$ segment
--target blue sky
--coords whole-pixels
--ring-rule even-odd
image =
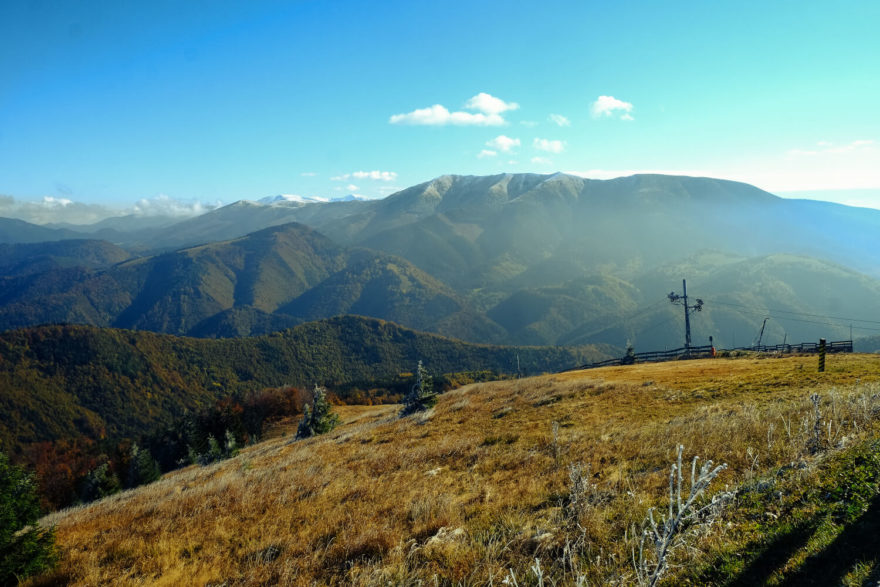
[[[880,208],[880,43],[878,2],[539,2],[121,2],[11,1],[0,3],[0,193],[21,200],[86,203],[129,207],[138,201],[159,206],[175,202],[229,202],[283,193],[333,198],[352,192],[375,198],[446,173],[473,174],[568,171],[600,179],[646,171],[712,176],[747,181],[775,193],[805,195]]]

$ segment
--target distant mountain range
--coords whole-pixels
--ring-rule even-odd
[[[59,262],[40,271],[26,271],[0,257],[3,291],[0,295],[0,326],[10,328],[45,322],[74,322],[204,336],[236,336],[259,333],[337,314],[361,314],[472,341],[526,344],[563,344],[599,341],[623,347],[628,341],[645,350],[683,343],[680,309],[663,298],[686,278],[691,295],[705,298],[704,310],[693,319],[694,340],[713,337],[719,345],[750,344],[768,315],[767,340],[848,336],[847,319],[856,320],[856,333],[871,334],[865,321],[880,319],[880,212],[815,201],[782,199],[747,184],[706,178],[642,175],[603,181],[565,175],[507,174],[486,177],[443,176],[376,201],[316,202],[284,195],[258,203],[242,201],[180,222],[137,225],[137,219],[106,220],[89,238],[111,235],[119,259],[113,264]],[[71,227],[53,229],[10,221],[0,224],[0,242],[70,239]],[[122,258],[154,250],[146,257]]]

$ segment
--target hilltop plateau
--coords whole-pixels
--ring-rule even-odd
[[[637,579],[632,559],[650,507],[659,522],[669,509],[670,468],[680,444],[684,446],[686,492],[693,455],[728,464],[698,503],[724,496],[719,520],[680,536],[686,545],[673,550],[666,584],[869,584],[880,578],[874,537],[880,523],[878,421],[880,410],[880,357],[866,355],[830,356],[826,373],[816,373],[815,357],[717,359],[617,367],[471,385],[443,394],[434,410],[399,419],[394,405],[343,409],[345,424],[324,436],[295,441],[283,436],[246,449],[226,462],[169,473],[161,481],[81,507],[52,514],[41,523],[55,526],[62,557],[57,571],[32,582],[86,585],[108,582],[278,584],[499,584],[506,579],[520,584],[631,583]]]

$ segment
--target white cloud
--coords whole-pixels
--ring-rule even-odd
[[[634,104],[617,99],[612,96],[605,96],[603,95],[598,97],[591,107],[591,114],[596,118],[613,116],[619,113],[622,120],[634,120],[630,113],[633,109]]]
[[[531,163],[535,164],[544,165],[552,165],[552,161],[550,159],[543,157],[537,156],[532,158],[531,159]]]
[[[425,108],[417,109],[412,112],[392,115],[389,119],[389,123],[396,124],[438,126],[450,125],[463,126],[501,126],[508,123],[501,114],[507,111],[519,109],[519,105],[514,102],[507,102],[486,93],[480,93],[465,102],[465,108],[476,112],[450,111],[442,105],[438,104]]]
[[[359,190],[358,186],[357,186],[353,184],[350,184],[346,186],[346,190],[350,192],[355,192]]]
[[[348,181],[352,179],[366,179],[378,181],[395,181],[398,176],[397,172],[373,170],[375,171],[356,171],[351,173],[347,173],[329,178],[334,181]]]
[[[486,146],[492,147],[492,148],[505,153],[509,152],[513,149],[521,146],[521,142],[519,138],[512,138],[504,135],[500,135],[486,142]]]
[[[161,194],[153,198],[139,200],[132,209],[132,214],[140,216],[162,216],[183,217],[196,216],[204,213],[221,206],[222,202],[206,203],[195,201],[183,201],[174,199],[164,194]]]
[[[558,140],[552,140],[540,138],[535,138],[533,141],[533,147],[538,150],[553,153],[560,153],[564,151],[565,147],[565,142]]]
[[[567,127],[571,125],[570,120],[566,117],[562,115],[558,114],[549,114],[549,120],[554,123],[558,126],[563,127]]]
[[[73,201],[67,198],[57,198],[50,196],[44,196],[42,202],[43,205],[50,208],[60,207],[64,208],[73,204]]]
[[[499,115],[504,112],[511,110],[518,110],[519,104],[512,102],[506,102],[487,93],[481,92],[467,101],[464,106],[469,109],[478,111],[488,115]]]
[[[482,113],[456,112],[451,112],[441,105],[436,105],[422,109],[418,109],[409,113],[392,115],[388,121],[392,124],[423,125],[432,126],[454,125],[461,126],[500,126],[505,124],[505,120],[500,115],[494,114],[487,115]]]
[[[61,197],[45,196],[38,201],[18,200],[11,196],[0,196],[0,216],[20,219],[37,224],[56,223],[60,222],[85,225],[97,222],[106,218],[130,214],[142,216],[158,216],[187,217],[199,215],[221,206],[222,202],[218,201],[211,203],[177,200],[163,194],[154,197],[142,199],[130,207],[112,207],[99,204],[88,204]]]
[[[493,157],[497,156],[497,152],[492,150],[484,149],[477,155],[477,158],[480,158]]]
[[[4,217],[21,219],[31,223],[40,224],[59,222],[66,222],[74,224],[89,224],[107,217],[121,214],[120,210],[101,205],[80,203],[64,197],[45,196],[39,200],[16,200],[13,196],[0,196],[0,216]]]

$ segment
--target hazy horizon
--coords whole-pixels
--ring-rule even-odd
[[[93,204],[60,197],[46,196],[40,199],[24,200],[7,195],[0,195],[0,217],[14,218],[37,224],[56,224],[89,225],[108,218],[131,215],[149,217],[191,218],[240,200],[204,202],[192,199],[176,200],[163,194],[149,199],[145,198],[131,203],[119,203],[115,205]],[[824,201],[854,207],[880,209],[880,189],[853,189],[849,190],[810,190],[773,193],[787,199],[802,199]],[[315,196],[303,198],[317,202],[340,201],[351,198],[352,194],[342,195]],[[270,195],[246,197],[240,199],[254,202],[292,195],[279,193]],[[603,180],[623,176],[591,178]],[[363,199],[381,199],[389,195]]]
[[[392,1],[379,15],[373,4],[359,2],[145,3],[133,6],[96,2],[70,4],[6,3],[0,8],[0,28],[8,48],[0,57],[0,193],[19,201],[70,202],[126,209],[142,203],[192,214],[202,207],[283,193],[330,198],[352,193],[375,199],[443,174],[488,175],[503,172],[550,173],[558,169],[600,179],[643,172],[706,176],[747,182],[776,194],[863,190],[857,200],[844,195],[842,202],[880,208],[880,83],[871,66],[880,46],[873,29],[880,5],[853,2],[790,7],[760,3],[691,3],[618,5],[552,2],[537,10],[501,2],[431,6]]]

